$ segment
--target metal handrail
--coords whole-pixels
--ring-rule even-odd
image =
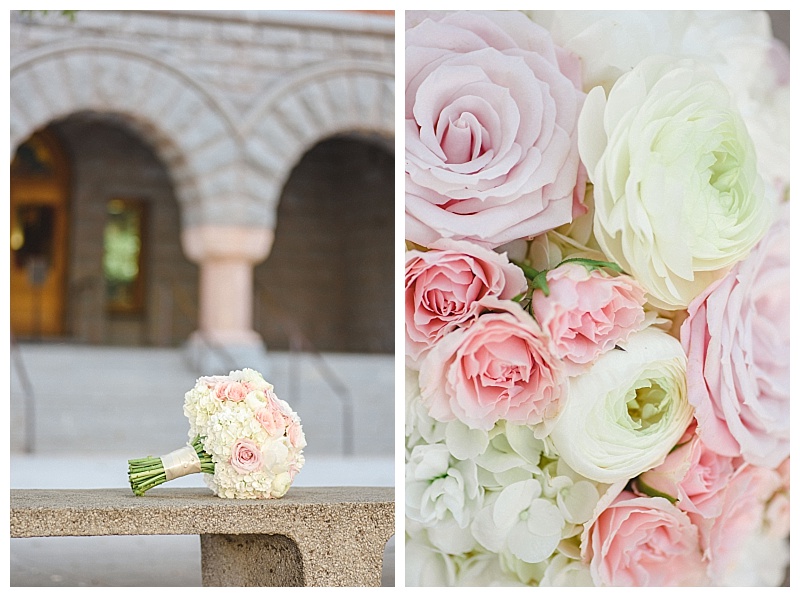
[[[254,283],[256,294],[272,307],[277,315],[276,319],[289,340],[290,353],[295,354],[299,352],[303,352],[312,356],[317,369],[323,379],[338,398],[342,414],[342,439],[343,453],[348,456],[354,454],[354,422],[352,397],[348,387],[335,373],[325,360],[323,356],[304,332],[298,323],[279,302],[274,299],[267,289],[262,286],[256,281]],[[290,374],[290,381],[296,376]]]
[[[19,346],[13,333],[10,336],[10,351],[14,365],[19,376],[23,392],[25,428],[25,442],[24,449],[26,453],[33,453],[35,449],[35,396],[31,382],[23,362]]]

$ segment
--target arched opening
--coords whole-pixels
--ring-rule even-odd
[[[197,267],[184,257],[180,243],[180,211],[167,168],[141,136],[123,119],[110,114],[86,112],[53,122],[18,147],[12,166],[12,249],[24,232],[19,218],[39,216],[39,234],[52,228],[53,242],[40,250],[54,254],[44,274],[38,273],[36,263],[47,259],[25,257],[23,248],[12,252],[12,303],[12,332],[20,338],[64,337],[86,343],[133,346],[179,346],[197,326]],[[48,206],[31,207],[29,178],[20,174],[20,166],[35,144],[46,141],[59,149],[66,175],[59,175],[61,197],[48,225]],[[14,324],[16,310],[18,319],[30,322]],[[46,278],[37,288],[37,276]]]
[[[394,154],[383,144],[361,136],[337,136],[319,142],[306,153],[293,170],[282,192],[277,212],[275,239],[270,256],[255,269],[255,329],[261,334],[270,350],[298,348],[323,352],[390,353],[394,350]],[[297,346],[297,331],[305,338],[306,345]]]

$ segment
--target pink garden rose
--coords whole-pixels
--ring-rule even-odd
[[[239,402],[245,399],[251,388],[249,384],[245,382],[231,381],[224,381],[217,384],[215,388],[216,397],[221,400],[229,400],[235,402]]]
[[[600,270],[589,271],[585,266],[574,263],[567,263],[547,272],[546,277],[550,292],[548,297],[540,289],[533,293],[532,306],[536,319],[552,340],[554,353],[570,365],[569,372],[578,373],[582,365],[594,362],[599,355],[613,348],[619,342],[624,342],[630,334],[645,327],[645,292],[632,277],[624,275],[613,277]]]
[[[727,486],[735,470],[733,458],[717,454],[708,448],[695,433],[696,425],[692,424],[687,432],[661,465],[640,475],[637,482],[651,489],[676,499],[676,505],[681,509],[709,519],[720,515],[722,504],[718,496]]]
[[[593,581],[599,586],[631,587],[658,586],[696,586],[708,583],[697,530],[687,515],[664,498],[640,497],[623,490],[606,508],[602,499],[597,509],[602,509],[593,521],[586,524],[581,543],[583,561],[589,564]]]
[[[764,533],[766,529],[766,506],[775,493],[783,488],[781,477],[778,471],[750,465],[744,465],[734,475],[725,491],[720,495],[721,513],[714,521],[703,521],[699,523],[705,555],[709,562],[709,576],[715,585],[726,585],[742,565],[741,558],[747,551],[747,544]],[[785,539],[785,535],[777,540]]]
[[[765,514],[770,534],[777,536],[784,537],[788,536],[790,528],[790,458],[788,458],[776,469],[781,479],[781,486],[772,498],[769,503]]]
[[[262,426],[267,433],[272,436],[279,435],[283,435],[287,422],[283,414],[276,408],[269,404],[255,412],[255,418]]]
[[[688,394],[698,422],[698,434],[706,445],[718,453],[729,456],[741,455],[750,463],[771,468],[777,467],[789,454],[789,338],[789,222],[787,209],[745,261],[739,263],[725,278],[711,286],[690,304],[688,317],[681,327],[681,342],[688,356],[687,374]]]
[[[439,238],[468,239],[492,248],[516,239],[528,238],[571,221],[573,216],[584,213],[585,172],[580,163],[577,146],[577,121],[584,97],[580,80],[581,66],[576,57],[554,45],[550,33],[520,13],[467,11],[450,14],[434,14],[406,31],[406,239],[426,247]]]
[[[247,439],[240,439],[235,442],[232,448],[230,463],[235,470],[242,474],[258,471],[262,467],[263,461],[263,457],[259,446],[251,440]]]
[[[475,315],[477,302],[487,296],[509,299],[526,290],[527,286],[524,275],[520,269],[509,262],[505,255],[464,241],[441,240],[431,245],[431,251],[410,251],[406,253],[405,280],[405,323],[407,364],[412,367],[429,348],[447,333]]]
[[[480,306],[487,311],[478,317],[471,326],[454,330],[439,341],[421,363],[419,382],[422,401],[428,406],[430,417],[443,422],[459,420],[472,429],[490,430],[501,419],[514,423],[534,425],[555,420],[560,412],[564,395],[563,386],[565,379],[561,363],[549,351],[547,338],[535,322],[517,303],[488,297],[480,301]]]
[[[306,446],[306,440],[301,425],[293,420],[287,422],[287,436],[292,447],[300,450]]]

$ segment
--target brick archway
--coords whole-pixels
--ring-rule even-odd
[[[249,188],[256,189],[267,200],[272,228],[281,192],[293,168],[308,150],[322,140],[341,133],[355,133],[367,136],[378,135],[388,142],[394,137],[394,74],[392,68],[384,64],[361,61],[341,61],[309,67],[300,71],[277,88],[265,93],[260,103],[253,108],[244,121],[247,155],[254,168],[249,169]]]
[[[35,131],[52,122],[73,114],[87,111],[114,114],[122,117],[150,144],[169,169],[183,213],[184,226],[199,223],[203,218],[203,196],[211,193],[232,192],[234,185],[226,167],[240,160],[242,142],[226,104],[208,92],[201,83],[162,59],[144,53],[139,49],[123,43],[73,41],[49,45],[16,57],[12,62],[10,86],[11,152]]]

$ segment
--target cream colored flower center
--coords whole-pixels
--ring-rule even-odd
[[[633,388],[629,391],[626,405],[630,429],[645,430],[660,421],[666,411],[669,400],[667,392],[656,380],[643,380],[639,387]]]

